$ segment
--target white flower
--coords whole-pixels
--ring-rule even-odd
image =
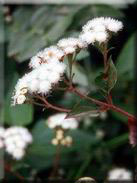
[[[63,56],[64,58],[64,53],[61,49],[56,46],[50,46],[49,48],[45,48],[44,50],[44,54],[45,54],[47,60],[52,59],[50,58],[55,58],[59,60],[62,60]]]
[[[6,152],[10,154],[12,154],[14,151],[16,147],[16,145],[12,143],[8,143],[10,144],[6,145]],[[6,143],[7,143],[7,142],[6,141]]]
[[[59,47],[64,51],[66,55],[68,54],[72,54],[73,53],[79,49],[84,48],[86,47],[86,43],[85,43],[81,40],[77,38],[65,38],[63,39],[62,39],[57,43],[58,47]]]
[[[38,67],[27,74],[26,74],[20,79],[18,81],[15,87],[14,96],[12,97],[13,101],[13,105],[18,104],[22,104],[24,103],[26,99],[26,95],[29,94],[33,95],[33,93],[44,94],[48,94],[54,85],[55,84],[61,80],[61,77],[65,71],[66,67],[66,65],[58,60],[56,57],[49,59],[46,64],[42,64]],[[60,50],[57,52],[61,52]]]
[[[35,56],[32,57],[30,63],[29,62],[29,67],[34,69],[35,68],[39,67],[41,64],[46,62],[44,58],[44,51],[42,51],[38,52]]]
[[[31,143],[32,143],[32,136],[26,128],[22,127],[14,126],[15,127],[11,127],[6,130],[5,129],[4,138],[4,143],[6,152],[13,156],[13,158],[19,160],[17,159],[21,159],[24,156],[26,147]]]
[[[130,171],[123,168],[114,168],[116,169],[112,169],[108,174],[108,180],[120,180],[118,181],[122,180],[129,181],[130,180],[131,181],[133,177],[132,178],[132,173]]]
[[[97,24],[94,28],[93,30],[96,32],[105,32],[106,30],[105,26],[101,24]]]
[[[78,122],[77,120],[73,118],[65,119],[65,118],[67,114],[65,113],[58,113],[54,115],[53,115],[48,118],[47,123],[49,127],[49,128],[53,128],[60,127],[64,129],[74,129],[78,127]]]
[[[23,104],[24,103],[26,99],[25,95],[19,95],[17,98],[17,104]]]
[[[96,41],[100,43],[106,42],[108,37],[107,33],[105,32],[96,32],[95,37]]]
[[[64,56],[64,52],[56,46],[53,46],[46,48],[42,51],[38,52],[35,56],[31,58],[31,60],[29,64],[29,67],[34,69],[39,67],[40,65],[45,64],[50,61],[50,60],[54,58],[55,59],[57,59],[61,61]]]
[[[123,28],[123,25],[121,21],[116,20],[112,18],[106,18],[104,23],[106,27],[106,29],[108,29],[110,31],[115,33],[119,31]]]
[[[48,78],[49,82],[53,83],[57,83],[60,79],[60,74],[57,72],[51,72],[48,76]]]
[[[29,89],[30,93],[37,92],[39,87],[39,80],[37,79],[33,79],[29,84]]]
[[[81,39],[89,44],[94,43],[96,41],[100,43],[106,42],[109,37],[109,32],[113,32],[115,33],[119,31],[123,28],[123,26],[122,22],[119,21],[111,18],[109,17],[97,17],[99,18],[95,18],[87,22],[82,28],[82,32],[80,36],[80,40]]]
[[[109,17],[97,17],[99,18],[95,18],[87,22],[86,25],[85,24],[82,28],[83,32],[93,31],[97,32],[96,31],[102,32],[103,31],[110,31],[115,33],[119,31],[123,28],[123,26],[122,22]]]
[[[96,36],[95,38],[96,34],[94,32],[88,31],[89,32],[85,32],[81,33],[79,37],[82,41],[87,43],[88,44],[93,44],[95,42]]]
[[[98,29],[104,29],[104,27],[101,28],[102,25],[103,27],[104,21],[104,17],[98,17],[96,18],[95,18],[91,20],[88,21],[82,28],[83,32],[86,32],[91,31],[97,29],[96,27],[101,27]],[[98,31],[102,31],[104,30],[100,30]]]
[[[25,154],[25,153],[24,149],[16,148],[13,152],[13,154],[12,155],[14,159],[18,160],[22,159]]]
[[[43,80],[45,81],[40,81],[39,86],[38,93],[46,94],[50,91],[51,87],[51,83],[47,80]]]

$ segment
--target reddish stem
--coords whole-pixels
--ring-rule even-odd
[[[62,112],[67,112],[67,113],[71,111],[70,109],[67,109],[53,105],[48,102],[45,98],[38,95],[37,94],[37,98],[44,102],[44,103],[47,108],[51,108],[57,111]]]
[[[87,96],[87,95],[82,94],[80,91],[73,87],[70,91],[74,92],[75,93],[81,97],[82,98],[83,98],[87,99],[96,104],[100,106],[107,107],[105,108],[111,109],[124,115],[127,116],[127,117],[132,119],[136,121],[137,120],[136,117],[120,108],[112,104],[108,104],[104,102],[97,100]]]
[[[113,104],[109,104],[98,100],[96,99],[92,99],[94,98],[89,97],[86,95],[82,93],[78,90],[72,85],[73,86],[69,86],[68,91],[72,92],[76,94],[82,98],[84,98],[106,109],[106,110],[111,109],[122,114],[135,121],[137,121],[136,117],[133,115],[114,105]],[[71,111],[72,110],[64,108],[56,106],[55,106],[51,104],[44,98],[38,95],[35,97],[37,98],[44,102],[44,103],[47,108],[51,108],[57,111],[62,112],[67,112],[67,113]],[[66,84],[69,84],[67,83],[69,82],[65,81]]]

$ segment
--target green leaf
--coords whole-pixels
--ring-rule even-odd
[[[77,62],[78,63],[73,64],[72,72],[75,74],[73,78],[73,83],[76,83],[82,86],[86,86],[84,87],[88,86],[88,79],[86,75],[86,73],[83,67]]]
[[[91,11],[93,12],[93,16],[108,16],[117,18],[118,17],[122,17],[125,15],[120,10],[112,6],[103,4],[99,5],[101,4],[99,4],[91,6]]]
[[[95,78],[95,82],[98,88],[105,94],[107,93],[107,88],[108,90],[107,85],[107,83],[104,79],[104,73],[100,72],[100,75]]]
[[[93,107],[87,106],[76,106],[70,111],[72,112],[68,113],[67,118],[74,118],[86,116],[95,117],[99,116],[99,111],[92,108]]]
[[[117,81],[117,71],[115,66],[111,58],[110,58],[109,62],[108,75],[107,86],[108,84],[108,92],[110,92],[115,85]]]
[[[116,148],[122,144],[124,144],[128,142],[128,133],[126,133],[121,135],[117,137],[116,137],[111,140],[107,141],[108,142],[103,143],[103,146],[108,147],[106,148],[112,149]]]
[[[70,113],[68,113],[67,118],[73,118],[82,117],[86,116],[95,117],[99,116],[99,112],[96,107],[96,105],[90,103],[86,100],[83,99],[79,101],[72,109]]]
[[[130,78],[132,79],[134,78],[134,74],[133,70],[134,72],[135,62],[135,50],[136,52],[135,47],[135,34],[133,34],[128,40],[122,50],[117,60],[117,62],[116,67],[118,72],[118,76],[120,77],[125,74],[127,77],[130,73]]]
[[[32,119],[33,113],[33,109],[32,105],[22,104],[24,105],[18,105],[14,107],[15,106],[10,106],[10,103],[9,105],[9,109],[8,106],[4,109],[6,109],[5,114],[5,122],[10,125],[15,125],[24,126],[30,124],[32,122],[33,118]]]
[[[110,58],[108,62],[109,66],[108,64],[107,74],[105,74],[101,72],[99,76],[95,79],[95,82],[99,88],[100,89],[105,93],[109,93],[115,85],[117,81],[117,71],[115,66],[111,58]]]
[[[4,31],[4,21],[3,10],[3,6],[0,6],[0,26],[1,24],[0,29],[0,43],[3,43],[4,41],[5,36],[4,33],[5,29]]]
[[[89,56],[89,52],[85,50],[81,50],[79,54],[77,55],[76,60],[79,60],[77,61],[82,60],[88,57]]]

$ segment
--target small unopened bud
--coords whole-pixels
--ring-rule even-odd
[[[23,95],[27,93],[28,89],[27,91],[27,88],[23,88],[20,93],[21,94]]]
[[[83,177],[79,179],[75,182],[78,183],[95,183],[95,180],[93,178],[89,177]]]
[[[56,133],[56,138],[59,140],[63,139],[64,135],[64,134],[63,130],[57,130]]]
[[[54,145],[58,145],[59,143],[57,139],[55,138],[53,139],[52,139],[51,143]]]
[[[73,142],[72,137],[68,136],[64,139],[66,140],[66,145],[68,146],[72,145],[72,140]]]
[[[67,140],[63,139],[60,141],[61,145],[64,145],[65,147],[66,143],[66,141]]]
[[[25,95],[19,95],[17,99],[17,104],[23,104],[24,103],[26,99]]]

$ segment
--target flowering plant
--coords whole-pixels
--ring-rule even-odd
[[[117,71],[115,66],[112,60],[111,56],[107,56],[110,49],[108,46],[109,41],[113,35],[119,31],[123,28],[123,24],[119,21],[111,18],[105,17],[98,17],[100,18],[95,18],[89,21],[82,27],[82,31],[78,38],[66,38],[62,39],[58,42],[56,46],[52,46],[41,51],[30,60],[29,66],[32,70],[28,73],[23,76],[17,83],[14,93],[13,97],[13,105],[26,103],[30,102],[45,108],[51,108],[57,111],[62,112],[66,112],[67,114],[65,118],[74,118],[78,116],[89,115],[93,114],[98,116],[102,112],[110,110],[113,110],[123,115],[127,116],[130,130],[130,142],[133,146],[137,144],[136,137],[137,123],[135,117],[117,106],[114,105],[112,100],[111,91],[115,85],[117,81]],[[73,73],[73,66],[76,60],[77,55],[81,52],[82,49],[86,49],[90,44],[94,45],[100,50],[103,55],[104,61],[104,68],[96,78],[95,81],[101,94],[105,99],[102,101],[98,100],[91,97],[87,94],[81,92],[76,86],[73,82],[73,78],[75,77],[75,73]],[[48,97],[53,90],[61,90],[69,92],[79,96],[82,100],[86,100],[97,105],[93,110],[89,107],[82,108],[81,104],[71,109],[68,109],[61,107],[56,106],[48,102]],[[66,72],[68,63],[69,72],[66,76],[65,70]],[[60,87],[60,81],[66,86]],[[65,63],[65,59],[67,59],[67,64]],[[86,92],[89,93],[90,91]]]
[[[105,179],[107,173],[112,168],[112,174],[107,178],[113,179],[117,176],[117,179],[132,179],[131,170],[135,169],[134,160],[127,161],[136,155],[135,148],[131,148],[127,141],[130,134],[130,142],[134,147],[136,143],[136,119],[133,115],[133,104],[134,100],[133,93],[133,64],[134,38],[135,24],[131,18],[126,16],[126,12],[106,5],[72,6],[63,5],[59,6],[43,5],[39,7],[31,6],[30,8],[22,6],[13,7],[7,6],[4,7],[6,34],[4,41],[7,47],[5,63],[5,87],[4,116],[5,124],[5,128],[0,127],[0,150],[5,148],[5,175],[10,178],[18,178],[23,180],[25,178],[38,179],[50,177],[55,178],[64,177],[70,179],[78,178],[84,176],[92,176],[96,179]],[[88,21],[85,26],[81,27],[89,18],[90,16],[92,20]],[[0,30],[0,43],[3,41]],[[116,17],[120,20],[113,19],[108,17]],[[128,127],[127,122],[129,125],[130,133],[128,133]],[[13,107],[10,106],[12,95],[12,103]],[[131,33],[131,38],[127,39]],[[29,67],[27,67],[30,57]],[[26,70],[26,75],[22,76]]]

